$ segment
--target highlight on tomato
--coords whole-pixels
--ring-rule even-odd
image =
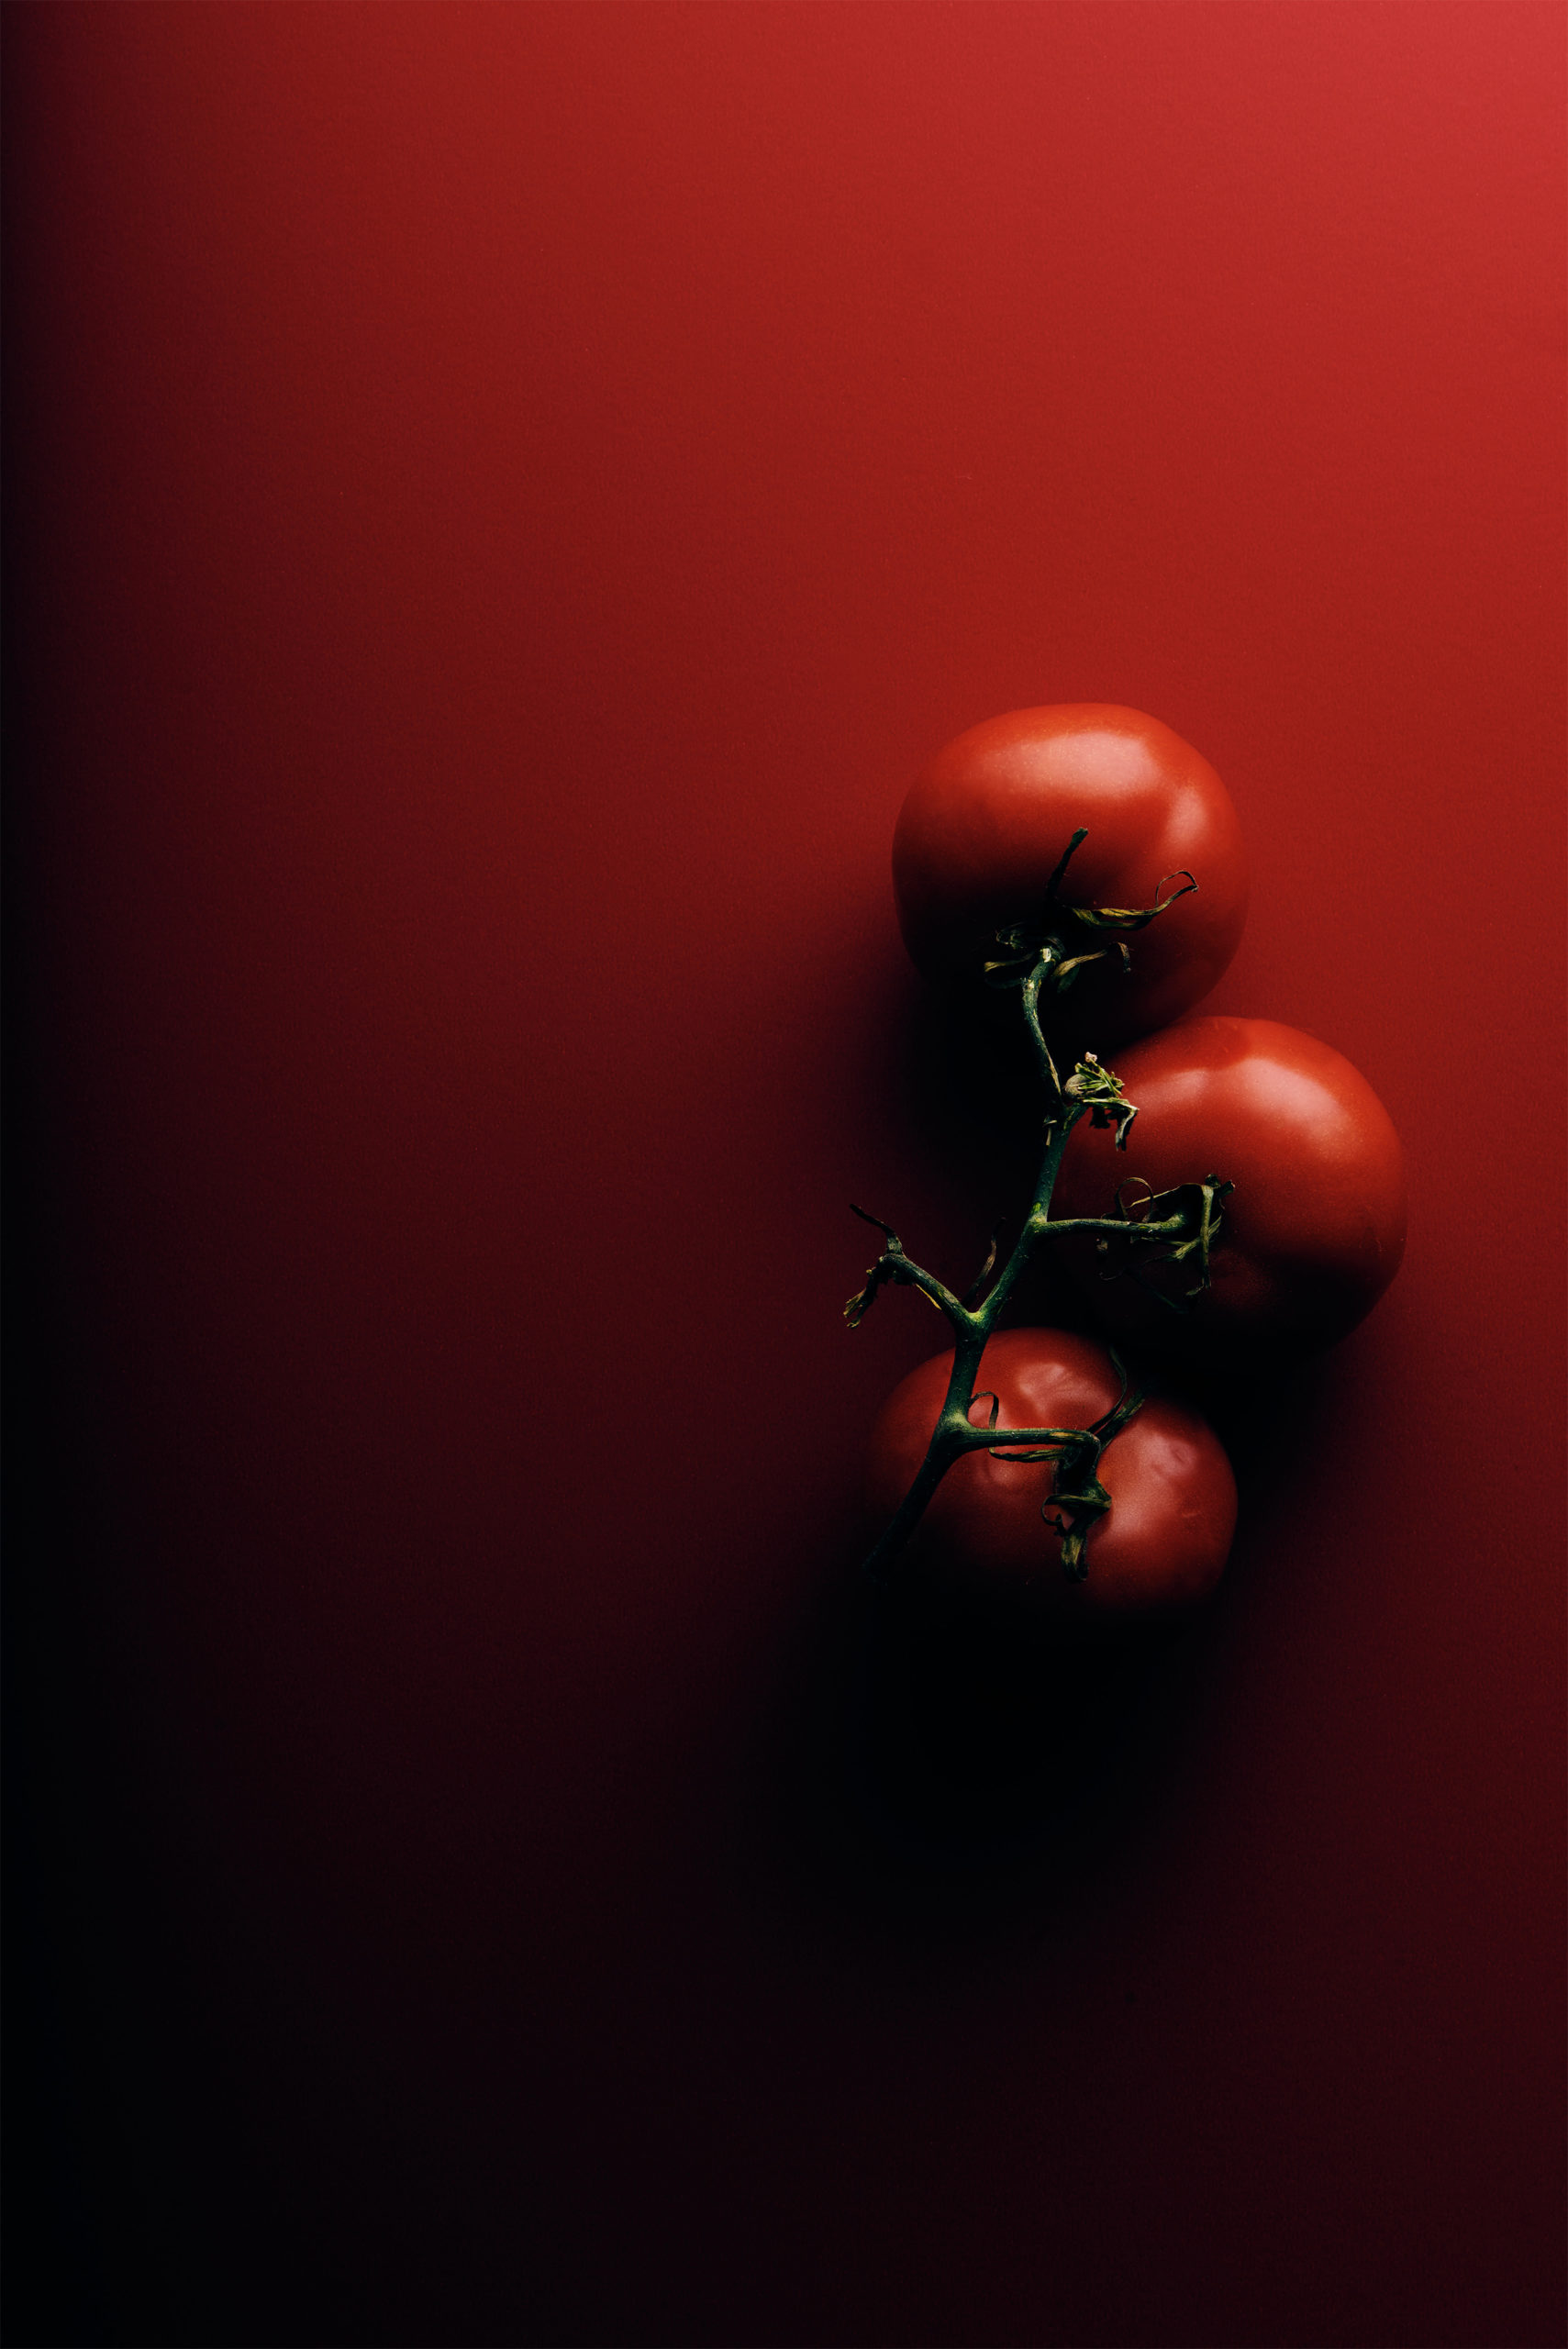
[[[1365,1078],[1338,1052],[1300,1030],[1272,1020],[1196,1015],[1117,1054],[1117,1075],[1138,1113],[1121,1139],[1084,1119],[1066,1141],[1051,1209],[1053,1219],[1122,1217],[1131,1223],[1159,1219],[1163,1197],[1212,1174],[1231,1185],[1207,1258],[1207,1286],[1194,1284],[1188,1264],[1113,1235],[1064,1234],[1055,1246],[1110,1333],[1210,1367],[1240,1369],[1272,1354],[1309,1353],[1340,1340],[1371,1310],[1397,1272],[1406,1241],[1407,1194],[1403,1152],[1389,1115]]]
[[[938,982],[978,981],[1001,936],[1012,931],[1025,951],[1058,910],[1097,909],[1123,919],[1066,926],[1064,963],[1071,964],[1041,1004],[1041,1017],[1082,1033],[1102,1051],[1171,1022],[1207,995],[1234,957],[1248,907],[1246,862],[1236,811],[1222,780],[1203,756],[1157,718],[1118,705],[1076,703],[1022,709],[975,725],[938,752],[910,789],[897,820],[892,853],[895,887],[903,940],[922,974]]]
[[[1094,1637],[1183,1620],[1211,1599],[1225,1565],[1236,1525],[1237,1494],[1231,1468],[1218,1440],[1196,1411],[1156,1390],[1140,1397],[1110,1352],[1094,1340],[1055,1330],[1025,1328],[997,1330],[986,1341],[969,1417],[972,1426],[1089,1433],[1092,1456],[1065,1444],[1050,1457],[1040,1451],[971,1450],[949,1465],[908,1541],[908,1561],[926,1575],[984,1597],[1024,1598],[1038,1620],[1067,1633]],[[887,1399],[873,1429],[867,1474],[867,1501],[884,1518],[896,1510],[920,1470],[950,1387],[951,1353],[929,1360],[909,1375]],[[1086,1512],[1074,1507],[1087,1482],[1100,1487],[1101,1500]],[[1092,1431],[1112,1429],[1101,1445]]]

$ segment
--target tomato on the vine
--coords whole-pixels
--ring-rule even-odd
[[[1071,704],[1019,710],[974,726],[940,751],[911,787],[896,823],[892,861],[900,924],[909,953],[927,978],[978,978],[998,932],[1036,917],[1074,831],[1086,830],[1061,885],[1070,904],[1141,910],[1172,896],[1171,876],[1190,874],[1198,885],[1177,898],[1132,941],[1129,971],[1115,950],[1078,971],[1060,1010],[1091,1041],[1107,1047],[1177,1019],[1211,989],[1230,962],[1241,935],[1247,903],[1246,864],[1236,812],[1220,777],[1199,753],[1157,719],[1118,705]]]
[[[1026,1594],[1042,1619],[1064,1629],[1102,1632],[1182,1617],[1213,1594],[1234,1535],[1237,1503],[1233,1473],[1217,1437],[1198,1415],[1168,1396],[1152,1392],[1099,1454],[1096,1474],[1112,1503],[1086,1535],[1082,1579],[1064,1573],[1051,1465],[984,1451],[971,1452],[947,1469],[909,1542],[910,1556],[927,1570],[985,1594]],[[1086,1429],[1116,1408],[1125,1385],[1105,1347],[1086,1338],[1044,1328],[996,1331],[985,1346],[971,1420],[986,1427],[994,1395],[999,1427]],[[908,1375],[884,1404],[873,1431],[866,1486],[872,1507],[885,1515],[896,1508],[916,1476],[943,1404],[952,1364],[951,1353],[929,1361]]]
[[[1114,1214],[1118,1198],[1139,1219],[1161,1213],[1148,1199],[1214,1175],[1234,1184],[1210,1257],[1208,1287],[1195,1294],[1191,1262],[1154,1264],[1155,1251],[1069,1234],[1056,1244],[1108,1330],[1215,1367],[1243,1367],[1267,1352],[1315,1350],[1343,1336],[1375,1303],[1397,1271],[1405,1244],[1407,1205],[1402,1149],[1387,1112],[1360,1072],[1329,1046],[1277,1021],[1198,1015],[1117,1053],[1116,1073],[1139,1112],[1119,1152],[1112,1133],[1082,1120],[1068,1141],[1051,1212],[1061,1219]],[[1178,1314],[1152,1288],[1185,1306]]]

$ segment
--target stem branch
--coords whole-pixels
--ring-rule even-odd
[[[983,1352],[1000,1315],[1042,1241],[1068,1232],[1114,1233],[1136,1246],[1165,1240],[1200,1251],[1206,1275],[1217,1177],[1205,1186],[1200,1230],[1195,1233],[1190,1208],[1179,1208],[1158,1221],[1134,1222],[1130,1217],[1051,1219],[1051,1203],[1068,1138],[1085,1114],[1099,1127],[1114,1125],[1116,1146],[1121,1149],[1136,1112],[1114,1074],[1088,1052],[1064,1084],[1059,1074],[1039,1018],[1041,991],[1065,992],[1082,965],[1110,951],[1069,952],[1069,944],[1088,948],[1096,933],[1140,930],[1175,900],[1164,899],[1143,910],[1070,907],[1060,901],[1058,886],[1085,831],[1076,829],[1048,885],[1041,926],[1022,925],[997,937],[1005,959],[985,965],[993,983],[1019,985],[1022,1009],[1046,1097],[1042,1155],[1029,1212],[1004,1266],[984,1292],[995,1252],[964,1301],[906,1256],[893,1228],[858,1208],[853,1211],[883,1230],[887,1244],[845,1315],[853,1327],[884,1285],[913,1286],[942,1312],[953,1332],[953,1363],[944,1402],[914,1481],[866,1561],[866,1571],[878,1581],[904,1548],[942,1478],[956,1459],[981,1450],[1005,1454],[1027,1447],[1060,1464],[1053,1493],[1067,1512],[1064,1520],[1046,1519],[1063,1536],[1063,1564],[1071,1579],[1083,1577],[1083,1542],[1095,1514],[1110,1504],[1092,1465],[1142,1401],[1124,1383],[1122,1400],[1091,1430],[975,1428],[970,1420]],[[1129,968],[1130,950],[1118,940],[1114,951]],[[1197,887],[1190,874],[1166,876]]]

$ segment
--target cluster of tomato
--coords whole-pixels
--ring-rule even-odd
[[[1246,917],[1247,873],[1237,813],[1219,777],[1197,752],[1155,719],[1118,706],[1071,705],[1021,711],[974,727],[939,753],[907,795],[894,839],[894,876],[905,943],[926,978],[963,992],[1049,898],[1073,834],[1070,896],[1080,908],[1161,908],[1127,944],[1085,959],[1062,993],[1040,996],[1040,1023],[1063,1067],[1088,1046],[1107,1056],[1136,1119],[1078,1116],[1062,1155],[1043,1236],[1080,1286],[1108,1341],[1042,1328],[998,1328],[986,1337],[972,1425],[1094,1429],[1124,1407],[1096,1466],[1110,1505],[1092,1524],[1071,1573],[1049,1462],[994,1447],[968,1452],[947,1468],[909,1542],[926,1566],[994,1590],[1025,1591],[1046,1617],[1095,1631],[1182,1615],[1211,1597],[1229,1551],[1236,1514],[1235,1481],[1220,1442],[1196,1409],[1160,1383],[1161,1363],[1242,1376],[1334,1342],[1364,1317],[1397,1271],[1406,1235],[1402,1150],[1386,1112],[1363,1077],[1335,1051],[1299,1030],[1264,1019],[1193,1014],[1233,957]],[[878,1510],[896,1511],[919,1471],[949,1394],[951,1352],[917,1369],[888,1399],[873,1431],[868,1493]],[[1140,1247],[1135,1226],[1155,1202],[1207,1182],[1219,1208],[1211,1239],[1168,1262]],[[1137,1365],[1140,1407],[1125,1415],[1129,1376],[1113,1346]],[[1050,1230],[1089,1219],[1098,1231]]]

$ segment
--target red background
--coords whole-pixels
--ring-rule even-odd
[[[37,1960],[39,2340],[1527,2344],[1561,2338],[1560,1018],[1562,13],[1526,0],[804,6],[14,6],[8,19],[15,797],[38,1328],[22,1360],[17,1453],[34,1475],[14,1640]],[[838,1316],[868,1256],[847,1197],[895,1216],[917,1254],[967,1275],[1004,1174],[917,1097],[920,1014],[889,899],[892,818],[915,768],[961,727],[1022,703],[1118,699],[1162,717],[1228,778],[1255,862],[1249,935],[1213,1006],[1305,1026],[1366,1071],[1408,1144],[1412,1239],[1394,1292],[1248,1453],[1230,1586],[1153,1781],[1073,1871],[884,1867],[808,1789],[822,1627],[854,1556],[863,1433],[935,1327],[897,1295],[852,1339]]]

